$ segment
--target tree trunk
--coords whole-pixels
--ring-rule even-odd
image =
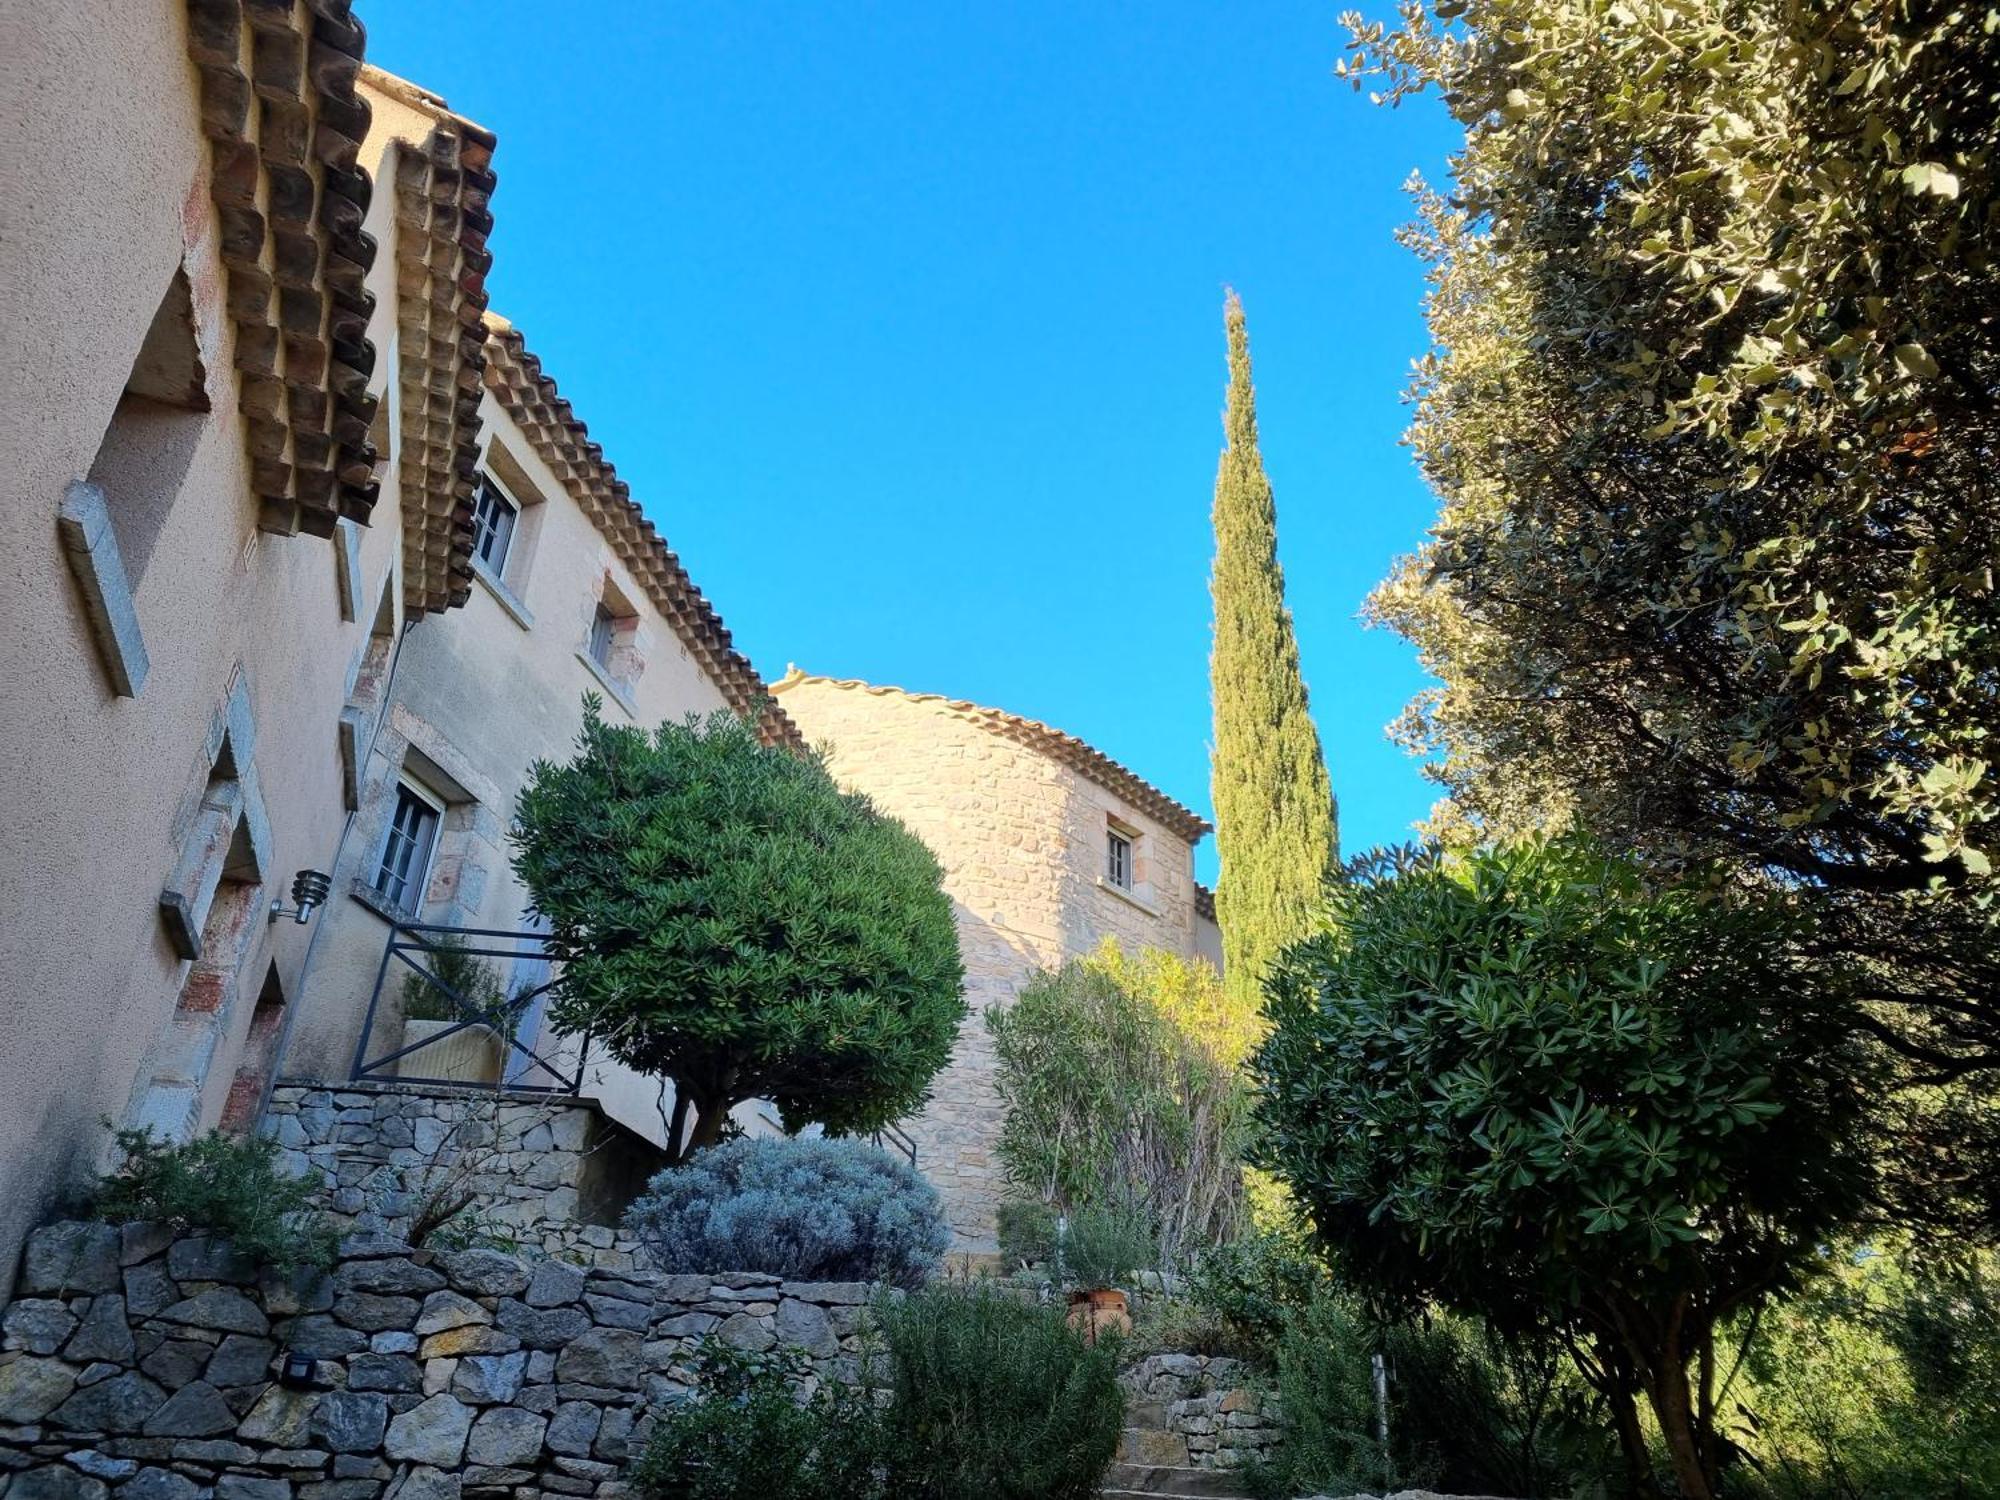
[[[1629,1389],[1604,1392],[1611,1413],[1628,1472],[1628,1493],[1636,1500],[1657,1500],[1659,1490],[1653,1479],[1650,1454],[1639,1420],[1635,1396]]]
[[[1710,1464],[1705,1461],[1705,1445],[1691,1400],[1686,1357],[1679,1336],[1678,1316],[1648,1381],[1652,1407],[1667,1448],[1675,1478],[1686,1500],[1714,1500],[1716,1477]]]
[[[692,1102],[693,1118],[682,1160],[690,1158],[699,1151],[714,1145],[721,1139],[729,1117],[726,1103],[719,1097],[697,1097]]]

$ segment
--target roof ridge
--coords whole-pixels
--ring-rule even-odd
[[[745,655],[734,646],[728,628],[603,453],[516,326],[489,309],[483,319],[493,357],[487,361],[484,381],[583,511],[631,569],[650,598],[718,686],[732,710],[760,723],[768,740],[802,749],[804,740]]]
[[[806,672],[792,662],[783,677],[768,686],[774,697],[803,684],[816,683],[848,691],[858,690],[877,697],[893,694],[914,702],[935,703],[982,728],[1043,751],[1140,806],[1193,844],[1213,829],[1210,822],[1131,769],[1079,737],[1047,723],[1007,710],[935,693],[920,692],[892,684],[875,684],[859,678],[839,678]]]

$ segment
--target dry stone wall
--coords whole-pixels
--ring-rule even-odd
[[[612,1120],[588,1099],[528,1098],[485,1090],[394,1084],[286,1084],[274,1090],[265,1128],[283,1149],[285,1166],[295,1175],[318,1175],[327,1209],[346,1228],[402,1236],[427,1203],[440,1195],[471,1194],[467,1213],[481,1229],[553,1252],[583,1244],[582,1226],[605,1228],[605,1249],[612,1247],[609,1229],[665,1159],[658,1149]]]
[[[1138,1457],[1143,1461],[1210,1469],[1239,1469],[1267,1456],[1278,1443],[1280,1428],[1276,1397],[1250,1383],[1248,1367],[1233,1359],[1164,1352],[1146,1357],[1120,1376],[1130,1404],[1128,1421],[1143,1411],[1151,1420],[1144,1431],[1149,1449]]]
[[[153,1227],[61,1223],[30,1236],[17,1297],[0,1316],[0,1500],[541,1500],[545,1496],[627,1500],[622,1470],[648,1439],[656,1411],[690,1391],[692,1354],[705,1335],[755,1353],[791,1345],[816,1379],[856,1377],[871,1285],[785,1282],[762,1275],[693,1276],[606,1270],[474,1249],[426,1256],[387,1236],[350,1237],[330,1275],[286,1278],[243,1264],[223,1241],[171,1235]],[[310,1386],[296,1389],[279,1381],[286,1350],[311,1360]]]

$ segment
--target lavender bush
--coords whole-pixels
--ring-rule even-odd
[[[670,1273],[745,1271],[805,1281],[880,1281],[910,1289],[926,1282],[951,1241],[935,1190],[915,1170],[873,1146],[856,1141],[809,1138],[737,1139],[703,1151],[686,1164],[658,1173],[626,1212],[626,1226],[645,1243],[662,1270]]]

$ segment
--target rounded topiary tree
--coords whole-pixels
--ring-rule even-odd
[[[1724,898],[1709,890],[1649,888],[1636,871],[1574,845],[1533,843],[1334,886],[1327,931],[1288,953],[1266,991],[1274,1029],[1258,1056],[1265,1152],[1297,1196],[1329,1258],[1377,1303],[1403,1307],[1431,1299],[1513,1330],[1552,1332],[1567,1340],[1582,1373],[1606,1395],[1636,1473],[1648,1463],[1635,1401],[1647,1399],[1686,1495],[1713,1496],[1726,1447],[1715,1429],[1717,1322],[1795,1288],[1833,1234],[1860,1214],[1871,1182],[1864,1132],[1871,1073],[1843,1007],[1801,958],[1783,898]]]
[[[955,923],[936,859],[913,834],[860,796],[840,792],[820,757],[763,744],[752,725],[729,713],[662,725],[652,732],[605,724],[592,697],[572,761],[533,765],[512,832],[515,868],[549,927],[551,954],[562,967],[549,1018],[639,1071],[673,1081],[670,1149],[676,1158],[722,1139],[731,1106],[753,1097],[775,1101],[789,1129],[817,1121],[836,1134],[876,1129],[918,1106],[950,1053],[965,1010]]]

